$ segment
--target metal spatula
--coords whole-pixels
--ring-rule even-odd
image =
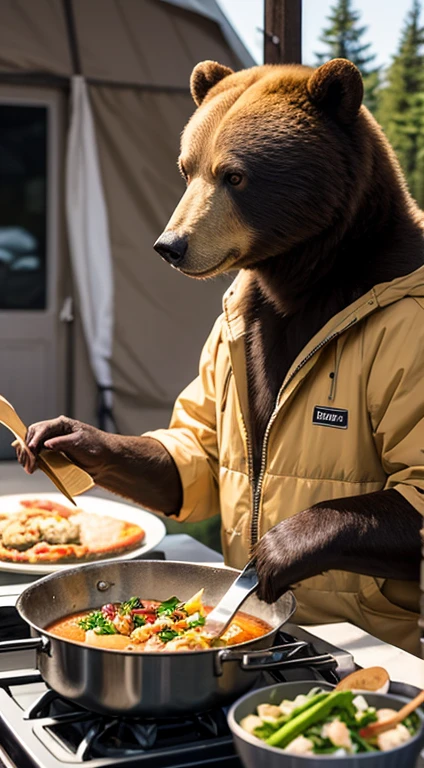
[[[231,585],[228,590],[215,607],[208,615],[204,626],[202,632],[216,638],[221,636],[243,603],[258,586],[258,578],[255,566],[253,562],[249,562],[242,572]]]

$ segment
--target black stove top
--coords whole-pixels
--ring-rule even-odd
[[[36,670],[13,670],[0,672],[0,743],[7,756],[17,768],[69,768],[84,764],[92,768],[110,768],[114,766],[157,768],[185,768],[191,766],[215,766],[225,768],[240,768],[241,764],[235,753],[224,708],[183,717],[154,720],[135,718],[104,717],[87,711],[49,690]],[[307,666],[287,670],[262,673],[257,683],[257,687],[287,680],[303,679],[335,683],[338,679],[335,660],[333,667],[317,670]],[[313,657],[322,653],[324,649],[314,647],[308,640],[313,638],[295,627],[301,637],[301,647],[296,649],[296,658],[308,658],[313,665]],[[276,639],[276,644],[293,643],[297,637],[282,631]],[[342,663],[346,663],[348,654],[341,655]]]

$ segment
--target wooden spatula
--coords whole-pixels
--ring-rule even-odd
[[[344,678],[336,685],[335,690],[353,690],[385,693],[388,689],[390,680],[388,672],[383,667],[369,667],[371,668],[360,669],[350,674]]]
[[[372,723],[359,731],[361,737],[367,739],[371,738],[391,729],[396,727],[400,723],[422,704],[424,703],[424,691],[421,691],[415,698],[403,706],[397,713],[386,719],[379,722]]]
[[[94,483],[90,475],[72,463],[64,454],[45,451],[41,451],[37,459],[37,465],[49,478],[59,490],[72,504],[76,505],[73,497],[81,494],[93,487]],[[26,427],[10,403],[0,395],[0,422],[12,432],[21,445],[25,446]]]

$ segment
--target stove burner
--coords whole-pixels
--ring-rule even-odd
[[[225,714],[220,710],[212,712],[186,718],[175,718],[159,721],[136,719],[94,717],[88,713],[86,719],[58,722],[56,717],[54,725],[46,726],[46,730],[68,746],[81,762],[96,757],[120,758],[158,748],[162,749],[229,735]]]
[[[184,718],[173,718],[161,721],[154,721],[134,719],[116,718],[107,719],[100,718],[94,722],[77,746],[75,754],[79,760],[85,761],[95,757],[122,757],[159,747],[162,749],[224,736],[230,733],[227,725],[226,718],[222,710],[218,710]],[[54,726],[50,729],[58,735],[60,730],[64,726]],[[66,739],[69,744],[69,729],[66,729]]]

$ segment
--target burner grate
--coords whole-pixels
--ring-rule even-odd
[[[171,718],[158,721],[138,718],[118,718],[96,717],[89,713],[75,713],[73,718],[66,716],[61,720],[56,716],[51,723],[44,726],[45,730],[61,743],[82,762],[97,757],[120,758],[156,749],[167,749],[188,744],[201,743],[230,735],[224,710],[217,710],[183,718]]]

